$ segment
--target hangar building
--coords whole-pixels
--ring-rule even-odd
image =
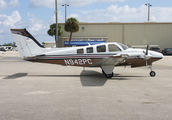
[[[79,23],[79,31],[75,33],[73,33],[72,37],[72,41],[99,41],[99,42],[103,41],[110,42],[118,42],[122,43],[126,45],[132,45],[130,46],[137,45],[148,45],[146,44],[155,45],[159,45],[159,46],[162,50],[163,48],[172,47],[172,23],[160,23],[154,22],[134,23],[125,23],[115,22],[111,22],[109,23]],[[59,23],[62,27],[63,34],[59,39],[59,47],[61,47],[65,46],[65,41],[68,41],[70,34],[70,33],[65,31],[64,28],[64,23]]]

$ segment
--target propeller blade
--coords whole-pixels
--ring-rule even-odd
[[[149,44],[148,43],[146,50],[146,54],[144,55],[148,55]]]

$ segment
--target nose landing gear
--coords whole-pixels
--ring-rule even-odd
[[[153,71],[151,71],[150,74],[151,77],[153,77],[157,74]]]
[[[150,70],[151,68],[150,76],[153,77],[157,74],[152,70],[152,66],[149,66]]]

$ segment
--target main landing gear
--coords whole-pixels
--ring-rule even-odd
[[[105,76],[107,78],[112,78],[114,74],[113,72],[114,66],[115,65],[103,65],[105,66],[101,66],[102,72]]]
[[[152,66],[149,66],[150,70],[151,68],[150,76],[153,77],[157,74],[152,70]]]
[[[102,72],[105,76],[107,78],[112,78],[114,75],[113,71],[111,74],[106,74],[102,69]]]

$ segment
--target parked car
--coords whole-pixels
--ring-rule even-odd
[[[172,55],[172,48],[167,48],[163,49],[161,53],[164,55]]]
[[[157,52],[161,52],[160,48],[158,47],[152,47],[148,50],[156,51]]]
[[[6,52],[6,50],[2,47],[0,47],[0,51],[2,51]]]

